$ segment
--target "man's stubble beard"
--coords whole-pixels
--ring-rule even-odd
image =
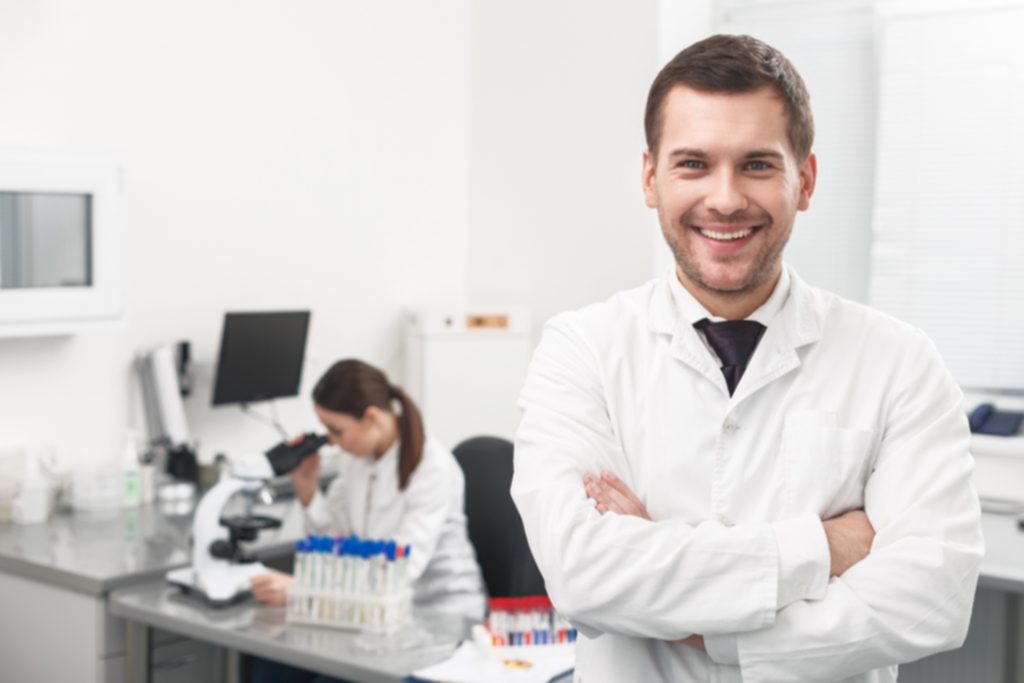
[[[766,244],[756,256],[753,269],[738,286],[730,288],[720,288],[711,284],[701,272],[699,265],[685,250],[685,237],[676,241],[676,236],[696,232],[692,227],[692,212],[686,212],[673,227],[659,207],[658,214],[663,236],[672,253],[677,266],[688,279],[702,289],[720,296],[739,297],[757,289],[771,278],[780,262],[784,248],[788,242],[789,236],[777,245]],[[770,215],[765,212],[757,214],[755,223],[763,225],[759,232],[776,229]],[[730,223],[747,224],[751,222],[748,215],[728,218],[715,218],[716,223],[726,224]],[[695,234],[694,239],[703,239]]]

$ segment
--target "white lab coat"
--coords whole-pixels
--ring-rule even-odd
[[[380,459],[362,458],[343,453],[338,475],[323,496],[318,490],[303,512],[307,533],[356,534],[363,538],[390,539],[413,546],[408,565],[409,576],[414,582],[414,599],[417,604],[439,611],[461,614],[476,621],[483,618],[485,607],[485,591],[474,551],[468,539],[464,509],[464,478],[461,468],[449,450],[428,437],[425,442],[422,460],[412,474],[404,492],[398,488],[398,441]]]
[[[718,362],[674,303],[670,288],[674,273],[581,310],[557,316],[547,324],[520,398],[523,415],[516,439],[513,496],[523,518],[529,542],[556,608],[580,628],[576,676],[585,683],[632,681],[725,682],[896,681],[896,664],[960,645],[966,633],[983,549],[978,499],[972,485],[969,434],[958,388],[925,334],[876,311],[806,285],[791,271],[790,295],[766,331],[733,397],[729,396]],[[820,520],[863,506],[877,532],[870,556],[830,581],[828,547]],[[580,477],[604,468],[615,472],[643,500],[652,519],[598,513],[586,496]],[[671,641],[703,633],[708,653]]]

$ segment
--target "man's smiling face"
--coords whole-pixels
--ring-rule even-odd
[[[644,155],[643,183],[647,205],[657,210],[662,231],[674,255],[680,280],[691,290],[703,290],[718,296],[743,296],[773,285],[780,271],[783,249],[793,228],[796,212],[808,208],[816,173],[816,160],[812,154],[805,160],[796,159],[787,138],[787,118],[782,100],[768,87],[746,93],[708,93],[677,85],[668,94],[661,107],[661,133],[657,149]]]

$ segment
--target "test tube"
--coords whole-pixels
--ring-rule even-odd
[[[335,537],[332,548],[332,560],[334,568],[333,582],[331,588],[332,601],[331,620],[337,620],[340,607],[340,603],[341,583],[343,579],[343,574],[344,568],[341,555],[342,545],[342,537]]]
[[[297,598],[298,590],[302,585],[304,570],[305,542],[302,540],[296,542],[294,569],[294,578],[293,587],[288,596],[288,612],[298,616],[301,601]]]
[[[319,577],[319,554],[318,552],[320,541],[318,536],[311,536],[310,552],[307,559],[309,570],[307,580],[307,616],[315,619],[318,609],[318,602],[315,593]]]
[[[385,585],[385,594],[389,597],[394,597],[397,593],[396,561],[397,553],[397,544],[393,539],[387,543],[386,550]]]
[[[319,539],[317,558],[319,562],[319,573],[316,591],[318,603],[317,615],[318,619],[324,619],[326,614],[327,590],[329,585],[330,571],[330,552],[333,547],[333,540],[328,536],[324,536]]]
[[[322,566],[322,571],[320,584],[318,591],[320,598],[319,613],[318,615],[320,619],[326,619],[328,610],[329,594],[329,587],[331,583],[332,573],[332,558],[333,540],[328,536],[321,539],[320,555]]]
[[[507,644],[505,636],[504,610],[503,603],[500,599],[491,599],[489,605],[490,610],[488,622],[488,625],[492,635],[492,644],[495,646],[503,646]]]

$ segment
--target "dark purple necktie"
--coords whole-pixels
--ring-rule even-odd
[[[702,331],[723,365],[722,370],[731,397],[740,380],[752,354],[765,330],[765,326],[755,321],[749,320],[714,322],[703,319],[694,324],[694,327]]]

